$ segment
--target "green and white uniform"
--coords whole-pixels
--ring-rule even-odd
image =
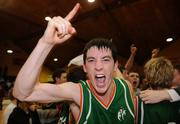
[[[81,81],[82,91],[81,110],[81,114],[80,112],[79,118],[77,122],[79,124],[134,124],[135,120],[134,113],[134,109],[132,100],[129,88],[126,82],[122,80],[118,79],[114,79],[115,85],[114,89],[114,93],[108,105],[104,105],[94,94],[91,89],[91,85],[89,81]]]
[[[138,118],[138,124],[180,124],[180,102],[176,102],[172,103],[168,101],[164,101],[159,103],[153,104],[144,104],[139,97],[138,109],[139,107]]]

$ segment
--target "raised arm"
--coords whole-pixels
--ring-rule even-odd
[[[55,17],[54,17],[49,21],[46,29],[44,34],[40,39],[36,46],[28,58],[18,74],[15,83],[13,92],[14,96],[21,100],[32,101],[51,101],[60,100],[56,98],[62,97],[55,92],[56,90],[57,92],[59,87],[63,92],[62,88],[67,87],[66,85],[61,87],[62,86],[56,86],[48,84],[44,84],[38,83],[38,77],[41,70],[41,68],[47,56],[51,50],[56,44],[60,44],[64,42],[70,38],[76,31],[72,25],[71,26],[70,20],[75,16],[78,11],[81,5],[77,4],[76,5],[71,11],[65,18],[59,17],[61,16]]]
[[[131,55],[130,56],[127,62],[126,61],[125,67],[127,71],[131,71],[130,70],[132,67],[134,62],[134,58],[136,54],[137,49],[134,45],[133,43],[130,48]]]

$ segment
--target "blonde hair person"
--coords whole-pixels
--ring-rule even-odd
[[[157,58],[153,58],[146,63],[144,67],[144,72],[146,80],[146,82],[150,88],[154,89],[165,88],[170,88],[173,77],[173,73],[174,69],[172,63],[167,59],[163,57],[159,57]]]
[[[180,124],[180,117],[179,119],[180,113],[179,114],[180,107],[180,102],[172,103],[169,101],[163,101],[159,103],[153,104],[145,104],[140,98],[139,100],[138,109],[139,107],[138,116],[138,124],[153,124],[160,123],[158,124],[176,123]],[[147,86],[147,89],[151,89],[155,90],[166,89],[170,88],[172,83],[173,77],[173,70],[174,72],[173,66],[169,60],[163,57],[159,57],[157,58],[153,58],[146,63],[144,67],[145,78]]]

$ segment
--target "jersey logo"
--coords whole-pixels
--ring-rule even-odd
[[[125,110],[121,107],[118,113],[118,120],[123,121],[126,115],[126,110]]]
[[[67,119],[66,117],[60,117],[58,124],[65,124]]]

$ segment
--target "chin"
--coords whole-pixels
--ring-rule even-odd
[[[107,89],[106,87],[101,87],[103,88],[96,87],[95,89],[97,94],[102,95],[104,95],[106,93]]]

